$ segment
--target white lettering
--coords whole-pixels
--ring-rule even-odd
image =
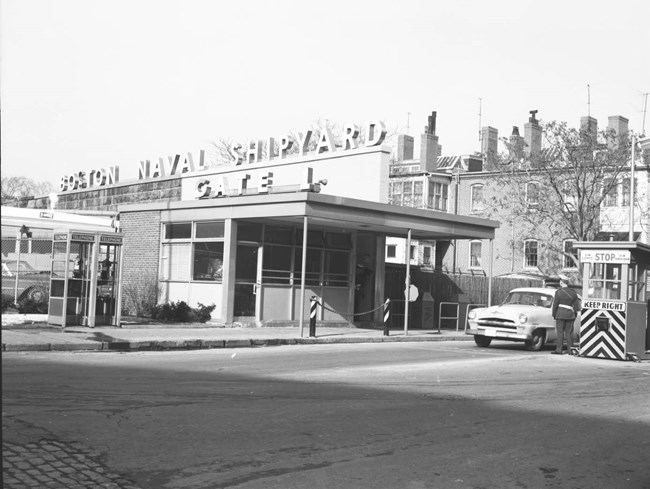
[[[149,177],[150,173],[150,163],[149,159],[144,161],[140,161],[138,172],[138,180],[141,180]]]
[[[367,127],[367,132],[366,147],[369,147],[379,145],[383,142],[386,136],[387,131],[385,126],[383,122],[379,121],[374,121],[369,123]]]
[[[332,141],[332,136],[329,128],[325,126],[322,128],[319,139],[316,149],[316,153],[318,154],[323,151],[334,152],[334,147]]]
[[[272,161],[275,157],[275,151],[276,143],[275,138],[271,137],[269,137],[267,143],[267,161]]]
[[[203,198],[209,197],[211,193],[210,181],[206,179],[198,181],[196,185],[196,197],[200,199]]]
[[[281,159],[285,158],[292,147],[294,142],[288,135],[286,135],[282,137],[281,136],[278,154],[279,158]]]
[[[348,123],[344,127],[344,139],[343,148],[344,150],[355,149],[358,147],[358,143],[357,139],[359,135],[359,129],[356,125]]]
[[[268,193],[270,188],[273,186],[273,173],[271,172],[267,172],[267,173],[262,175],[260,181],[259,189],[259,193]]]
[[[253,140],[248,143],[246,155],[247,163],[252,164],[256,164],[261,160],[262,148],[262,141],[258,140]]]
[[[154,165],[150,167],[151,177],[154,178],[162,177],[166,176],[165,173],[165,167],[163,158],[159,158],[157,163],[154,163]]]
[[[241,165],[243,162],[244,158],[241,154],[240,151],[242,147],[243,146],[239,143],[235,143],[231,147],[230,146],[229,153],[235,165]]]
[[[302,158],[308,150],[309,143],[312,135],[312,130],[307,130],[306,133],[298,133],[299,154]]]

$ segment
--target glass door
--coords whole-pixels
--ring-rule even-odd
[[[258,290],[260,285],[259,268],[260,246],[257,244],[238,244],[237,249],[235,279],[235,290],[234,311],[235,321],[256,321],[258,314]]]
[[[118,274],[119,269],[120,245],[101,243],[99,249],[99,256],[95,312],[95,325],[113,325],[116,313]]]

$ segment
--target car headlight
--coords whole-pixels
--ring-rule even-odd
[[[470,310],[468,314],[468,318],[471,319],[475,319],[477,316],[477,312],[474,310]]]
[[[523,314],[520,314],[518,318],[519,322],[519,323],[524,324],[526,323],[528,319],[527,315],[522,313]]]

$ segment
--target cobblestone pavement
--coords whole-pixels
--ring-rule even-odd
[[[65,443],[58,441],[44,439],[37,442],[32,442],[21,445],[3,441],[3,473],[2,488],[7,489],[82,489],[95,488],[118,489],[140,489],[133,482],[117,474],[111,472],[99,462],[99,454],[78,443]]]

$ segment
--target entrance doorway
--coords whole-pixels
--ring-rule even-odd
[[[235,279],[235,290],[234,311],[235,321],[250,322],[256,321],[258,317],[258,294],[261,281],[259,270],[260,246],[257,244],[238,244],[237,247]]]

